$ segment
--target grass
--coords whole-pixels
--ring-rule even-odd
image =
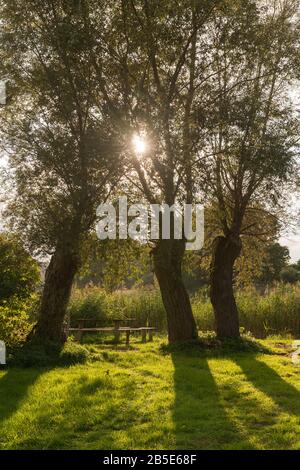
[[[292,364],[289,354],[290,341],[274,339],[262,342],[265,347],[276,347],[271,355],[253,352],[217,353],[193,349],[192,355],[184,351],[166,353],[161,350],[162,339],[157,339],[154,343],[140,344],[136,339],[127,351],[124,346],[88,345],[94,359],[87,364],[55,369],[36,368],[24,369],[12,368],[0,371],[0,449],[274,449],[300,449],[300,368]]]

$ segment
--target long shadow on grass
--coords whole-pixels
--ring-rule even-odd
[[[227,415],[221,402],[221,398],[218,387],[210,370],[206,357],[195,357],[180,353],[172,353],[172,359],[174,366],[174,377],[175,401],[173,415],[176,437],[176,448],[181,449],[229,449],[237,445],[241,448],[252,449],[253,447],[244,436],[246,435],[241,435],[236,427],[230,420]]]
[[[45,405],[36,410],[35,419],[35,426],[39,431],[39,435],[30,436],[26,435],[18,441],[18,449],[70,449],[87,448],[118,449],[120,445],[117,435],[118,431],[126,430],[129,434],[134,428],[139,416],[134,405],[135,382],[129,382],[117,390],[109,377],[101,377],[90,379],[85,375],[81,377],[77,375],[64,392],[64,402],[53,403],[49,406]],[[119,406],[114,405],[117,399]]]
[[[263,362],[259,360],[253,355],[247,355],[247,357],[238,356],[233,359],[240,366],[248,380],[252,382],[253,385],[267,395],[283,410],[300,418],[300,391],[292,385],[288,383],[273,369]]]
[[[29,387],[33,385],[41,374],[41,371],[36,369],[16,369],[8,369],[0,379],[0,424],[14,414],[17,410],[21,403],[27,395]]]

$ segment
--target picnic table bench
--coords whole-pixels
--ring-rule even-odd
[[[140,327],[120,326],[122,322],[130,322],[134,319],[124,319],[126,320],[118,319],[114,319],[114,327],[98,327],[99,321],[94,322],[96,327],[85,327],[86,322],[92,322],[92,319],[78,319],[78,328],[70,327],[68,329],[68,333],[75,333],[77,340],[81,342],[84,334],[87,333],[110,333],[108,332],[114,333],[114,342],[117,343],[120,341],[120,337],[122,333],[126,335],[126,345],[129,345],[131,333],[137,332],[141,334],[141,338],[143,343],[147,341],[147,332],[148,334],[149,341],[153,341],[153,332],[157,329],[154,327]]]

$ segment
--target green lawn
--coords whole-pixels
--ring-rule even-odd
[[[135,343],[130,351],[104,346],[93,346],[96,355],[93,362],[68,368],[42,369],[12,369],[0,371],[0,449],[240,449],[300,449],[300,368],[294,365],[284,348],[279,355],[244,353],[217,357],[212,355],[176,353],[165,355],[160,352],[158,341],[144,345]]]

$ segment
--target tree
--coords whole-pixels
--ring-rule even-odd
[[[275,282],[273,281],[280,281],[281,277],[281,273],[283,269],[287,268],[290,260],[289,250],[286,246],[282,246],[277,242],[272,244],[267,247],[267,251],[263,265],[262,270],[261,276],[259,276],[258,281],[264,284],[270,284]]]
[[[225,2],[221,13],[215,16],[214,25],[211,31],[211,47],[212,65],[209,71],[211,78],[206,84],[208,96],[199,98],[199,118],[198,126],[202,136],[198,168],[201,185],[205,189],[208,201],[216,207],[216,219],[218,223],[218,234],[214,239],[210,281],[210,294],[215,316],[218,337],[239,337],[238,313],[233,291],[234,265],[241,252],[243,238],[247,236],[259,237],[270,231],[260,218],[247,224],[250,214],[263,211],[267,216],[277,218],[273,208],[278,207],[284,182],[292,175],[298,128],[287,93],[293,78],[298,38],[295,16],[298,10],[297,1],[274,1],[266,3],[248,0]]]
[[[211,14],[219,1],[205,1],[201,2],[186,0],[176,3],[176,9],[170,1],[136,0],[128,2],[120,0],[111,7],[112,14],[106,28],[107,50],[110,55],[110,75],[114,77],[114,82],[105,87],[105,93],[110,112],[120,117],[121,127],[124,131],[125,148],[127,146],[127,176],[130,184],[138,188],[140,195],[151,204],[168,204],[171,208],[175,202],[191,203],[196,201],[192,175],[192,163],[196,156],[191,142],[193,105],[196,88],[202,86],[201,74],[195,77],[195,67],[205,68],[209,59],[205,38],[210,22]],[[159,284],[168,320],[168,334],[170,342],[189,340],[197,337],[197,331],[188,294],[182,278],[182,263],[185,251],[186,240],[176,240],[171,229],[171,237],[167,240],[160,235],[157,241],[152,240],[152,254],[154,270]],[[131,148],[131,140],[134,133],[146,138],[148,147],[142,156]],[[102,64],[98,65],[96,53],[95,66],[99,71],[99,81],[104,74]]]
[[[295,265],[295,268],[300,271],[300,261],[299,259]]]
[[[63,322],[73,280],[80,267],[82,245],[95,220],[96,206],[110,194],[120,177],[119,166],[126,167],[127,192],[135,192],[151,203],[172,205],[177,202],[193,203],[204,197],[215,209],[216,230],[211,273],[211,297],[216,317],[218,336],[239,336],[238,315],[232,288],[234,265],[241,251],[243,236],[262,236],[267,231],[256,213],[263,211],[273,218],[273,206],[277,205],[282,183],[291,172],[297,129],[285,94],[292,77],[293,61],[297,48],[294,16],[296,1],[273,1],[271,6],[252,0],[201,1],[185,0],[176,3],[176,10],[169,1],[139,0],[88,0],[28,1],[25,13],[21,0],[1,1],[3,66],[12,79],[16,98],[5,111],[6,121],[3,126],[15,184],[10,210],[11,218],[31,248],[51,255],[42,299],[40,316],[35,333],[38,337],[60,341]],[[170,342],[197,338],[197,331],[188,294],[182,279],[182,263],[187,240],[176,240],[173,233],[174,218],[172,214],[171,238],[152,241],[153,264],[167,314]],[[149,146],[143,154],[133,151],[131,143],[133,134],[145,135]]]
[[[234,266],[233,279],[233,283],[235,287],[244,287],[248,285],[258,284],[262,282],[261,278],[265,267],[270,265],[268,251],[278,238],[280,231],[280,226],[276,217],[266,213],[261,206],[261,209],[261,211],[257,206],[255,211],[247,211],[244,222],[245,226],[267,227],[264,233],[261,233],[259,237],[249,236],[244,236],[240,255]],[[189,261],[190,265],[199,264],[206,274],[207,284],[209,284],[209,275],[212,249],[215,238],[221,234],[217,207],[216,205],[209,207],[208,204],[205,208],[205,241],[204,246],[200,253],[192,254],[193,262]]]
[[[22,0],[1,1],[2,32],[1,45],[7,74],[11,78],[13,99],[6,109],[6,124],[2,129],[7,145],[14,184],[13,192],[14,196],[10,206],[10,220],[23,236],[31,250],[49,254],[51,258],[46,273],[39,318],[34,333],[35,338],[59,342],[63,341],[62,328],[73,280],[80,266],[80,254],[83,240],[95,222],[97,205],[105,199],[118,179],[119,157],[109,123],[102,105],[102,97],[98,81],[93,70],[90,53],[91,42],[86,26],[86,17],[95,13],[89,10],[89,2],[67,1],[28,1],[25,10]]]
[[[294,284],[300,280],[300,275],[299,271],[292,266],[288,266],[284,268],[283,268],[280,273],[280,277],[283,282],[286,283]]]
[[[30,296],[30,294],[34,292],[40,281],[40,271],[37,263],[24,248],[20,242],[15,236],[4,233],[0,235],[0,304],[14,297],[20,299],[24,299]]]

